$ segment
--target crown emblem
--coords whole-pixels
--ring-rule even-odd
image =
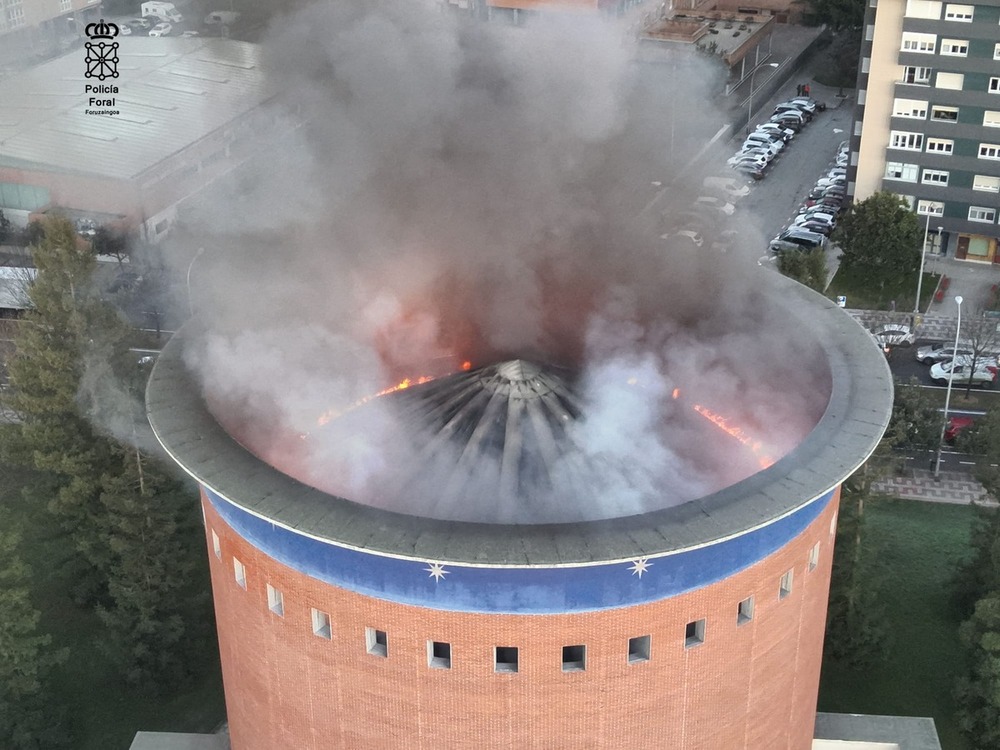
[[[112,39],[119,34],[120,30],[117,24],[113,23],[106,23],[103,19],[96,23],[90,23],[85,28],[86,35],[92,39]]]

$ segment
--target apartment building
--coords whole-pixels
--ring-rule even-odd
[[[984,0],[975,4],[959,4],[930,0],[869,0],[858,79],[858,103],[852,141],[850,193],[858,201],[883,188],[905,197],[928,226],[928,252],[943,252],[968,261],[1000,262],[998,247],[1000,207],[1000,0]]]
[[[100,0],[0,0],[0,46],[5,54],[0,57],[0,63],[11,63],[19,56],[45,54],[68,45],[73,40],[83,38],[86,24],[99,19],[102,6]]]

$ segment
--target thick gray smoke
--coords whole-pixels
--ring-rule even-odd
[[[517,357],[574,371],[585,417],[571,427],[571,440],[601,472],[592,497],[576,498],[568,511],[510,515],[484,487],[468,485],[475,499],[447,512],[451,518],[529,522],[605,518],[677,504],[759,470],[759,456],[712,424],[695,406],[720,413],[765,445],[757,452],[780,458],[808,431],[825,405],[824,368],[808,364],[812,344],[762,298],[752,253],[699,250],[661,239],[659,219],[642,210],[652,196],[650,180],[665,181],[682,161],[684,124],[703,112],[712,69],[679,77],[670,66],[639,66],[620,26],[594,17],[539,19],[522,29],[460,20],[421,0],[349,1],[312,6],[277,24],[267,43],[268,63],[281,99],[274,114],[283,131],[266,162],[245,171],[239,190],[204,208],[198,308],[207,332],[188,353],[220,418],[251,448],[275,464],[322,488],[406,513],[429,512],[405,492],[392,491],[395,470],[420,452],[386,398],[349,408],[402,379],[445,375],[467,361],[477,366]],[[319,417],[351,411],[351,431],[318,425]],[[691,189],[675,186],[677,201],[691,201]]]

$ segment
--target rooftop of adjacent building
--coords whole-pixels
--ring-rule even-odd
[[[259,45],[219,38],[149,38],[137,35],[119,38],[118,78],[86,78],[85,52],[82,48],[0,80],[0,100],[3,104],[0,120],[0,167],[38,169],[122,179],[135,177],[266,101],[273,94],[261,65]],[[86,86],[116,87],[117,93],[87,93]],[[87,110],[119,110],[118,116],[86,114]],[[92,97],[99,100],[114,99],[114,107],[88,104]]]

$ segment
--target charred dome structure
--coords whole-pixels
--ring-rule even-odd
[[[784,446],[731,396],[709,404],[706,390],[680,381],[657,387],[639,360],[603,379],[566,351],[463,351],[422,382],[371,383],[369,396],[327,406],[306,430],[247,413],[247,402],[207,389],[196,376],[206,334],[191,325],[167,345],[151,376],[147,397],[150,422],[163,447],[201,486],[232,744],[235,750],[294,748],[608,748],[665,747],[692,750],[783,748],[807,750],[812,742],[840,482],[868,457],[885,430],[891,406],[891,382],[884,358],[858,323],[818,295],[771,273],[756,301],[807,334],[793,348],[818,405]],[[654,413],[654,428],[676,433],[688,459],[631,475],[620,466],[641,466],[652,449],[637,429],[617,429],[595,448],[594,429],[614,422],[601,397],[618,382],[613,398],[627,414]],[[351,468],[371,461],[381,451],[378,467],[350,480]]]

